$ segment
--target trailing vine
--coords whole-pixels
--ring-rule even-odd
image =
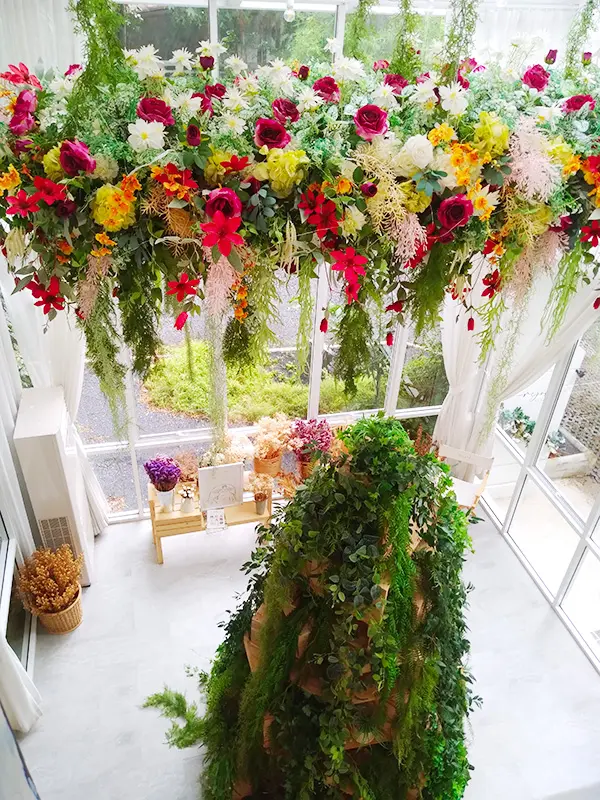
[[[394,50],[390,64],[390,70],[403,76],[409,81],[414,80],[421,71],[421,61],[416,42],[416,34],[419,22],[419,16],[413,9],[412,0],[399,0],[399,7],[398,30]]]
[[[69,10],[72,15],[76,31],[82,35],[84,40],[85,68],[74,92],[77,98],[92,95],[97,96],[103,84],[114,85],[116,77],[124,70],[124,58],[119,38],[119,32],[126,20],[116,3],[111,0],[69,0]]]
[[[462,59],[471,56],[478,19],[478,11],[480,0],[450,0],[450,20],[445,45],[446,70],[449,76],[455,77]]]
[[[308,800],[358,795],[366,800],[403,800],[417,795],[428,800],[458,800],[463,796],[470,772],[465,743],[464,719],[476,701],[470,690],[471,679],[463,663],[468,648],[464,612],[467,590],[460,577],[468,537],[464,514],[457,509],[447,469],[432,454],[418,455],[399,421],[379,417],[362,420],[341,435],[348,452],[336,461],[323,462],[270,527],[261,531],[258,549],[245,567],[251,577],[248,597],[231,618],[210,674],[200,677],[208,708],[203,716],[182,695],[166,690],[153,696],[146,702],[173,720],[168,736],[169,744],[188,747],[195,736],[204,746],[203,796],[208,800],[237,796]],[[247,641],[258,644],[258,658],[248,670]],[[365,692],[370,700],[358,702]]]
[[[358,59],[363,59],[365,54],[364,47],[364,43],[370,34],[371,26],[370,22],[371,18],[371,10],[373,6],[377,4],[377,0],[359,0],[356,10],[352,14],[349,18],[346,26],[344,38],[344,52],[347,56]]]
[[[569,33],[567,42],[565,76],[571,79],[576,79],[581,70],[583,53],[586,40],[594,30],[595,26],[595,17],[597,12],[600,7],[600,0],[586,0],[585,4],[581,10],[573,19]]]

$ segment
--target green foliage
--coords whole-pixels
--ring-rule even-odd
[[[418,298],[412,309],[412,318],[415,324],[416,334],[419,335],[424,330],[434,328],[439,320],[440,307],[444,297],[448,279],[452,269],[452,254],[451,246],[437,244],[432,247],[427,263],[420,268],[410,284],[412,293],[410,298]]]
[[[364,306],[357,303],[353,303],[345,306],[337,328],[340,344],[334,366],[334,376],[343,382],[348,394],[355,394],[357,390],[357,378],[364,373],[365,364],[370,363],[369,343],[372,339],[372,325],[367,311]]]
[[[394,51],[390,63],[390,71],[403,75],[409,82],[413,82],[421,71],[421,61],[416,42],[416,33],[419,27],[419,15],[413,9],[412,0],[399,0],[399,17],[397,35]]]
[[[364,44],[371,32],[372,27],[370,23],[371,12],[371,8],[377,4],[377,0],[359,0],[356,11],[350,16],[346,26],[344,38],[344,52],[347,56],[359,59],[365,59],[365,54]]]
[[[133,370],[143,378],[148,374],[160,345],[160,339],[158,326],[162,297],[160,286],[160,273],[158,273],[158,282],[155,272],[146,264],[137,264],[132,260],[120,274],[121,288],[126,290],[119,295],[119,307],[124,341],[131,349],[133,358],[132,363]]]
[[[162,715],[173,720],[171,727],[166,735],[166,740],[169,745],[182,749],[192,746],[202,739],[204,728],[202,721],[198,715],[198,709],[196,704],[189,704],[183,694],[171,690],[165,687],[163,691],[150,696],[144,703],[144,707],[152,707],[160,709]],[[177,720],[181,720],[184,724],[180,724]]]
[[[542,328],[546,330],[547,341],[550,342],[562,325],[571,299],[576,292],[585,271],[583,248],[578,240],[571,250],[564,253],[558,265],[558,272],[551,291],[542,319]]]
[[[580,74],[582,63],[582,58],[586,43],[595,29],[595,21],[596,14],[600,6],[600,0],[587,0],[580,11],[573,19],[569,32],[567,43],[565,74],[567,78],[576,79]]]
[[[422,797],[431,800],[460,800],[469,778],[463,723],[473,703],[469,675],[463,663],[468,647],[463,611],[467,592],[460,579],[464,551],[469,544],[465,518],[456,505],[446,467],[431,454],[418,457],[399,421],[378,417],[362,420],[341,435],[349,453],[336,462],[323,461],[271,525],[260,532],[259,546],[245,569],[251,575],[248,598],[230,619],[211,674],[202,678],[201,686],[207,697],[207,712],[200,718],[182,696],[166,691],[148,700],[169,716],[189,722],[191,738],[198,731],[206,754],[202,789],[207,800],[230,798],[235,780],[250,779],[256,796],[295,800],[341,798],[351,788],[365,800],[405,800],[413,787],[422,786]],[[249,674],[242,639],[250,630],[253,613],[262,605],[264,614],[258,643],[260,656],[258,670]],[[354,703],[358,692],[373,691],[374,702]],[[426,546],[415,550],[411,541],[415,525]],[[364,747],[347,751],[346,742],[363,737]],[[298,654],[298,633],[307,632],[306,650]],[[264,748],[265,718],[269,714],[269,748]],[[320,692],[308,691],[307,679],[319,681]],[[417,589],[427,613],[417,615]],[[169,737],[176,744],[186,738],[178,733]],[[381,587],[385,581],[390,586],[387,598]]]
[[[478,8],[481,0],[450,0],[450,20],[445,45],[446,72],[449,77],[455,79],[458,68],[462,60],[472,55],[472,51],[478,18]]]

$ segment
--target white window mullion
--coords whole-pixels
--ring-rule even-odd
[[[316,419],[319,413],[320,391],[322,375],[325,334],[320,330],[320,324],[325,312],[329,296],[328,267],[324,260],[320,259],[318,267],[318,276],[314,315],[309,378],[309,392],[307,414],[307,419]]]

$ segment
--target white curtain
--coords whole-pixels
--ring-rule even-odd
[[[26,290],[13,294],[13,277],[9,274],[5,259],[0,258],[0,281],[17,342],[25,365],[35,387],[62,386],[68,411],[72,422],[76,419],[82,390],[85,361],[85,342],[80,330],[66,314],[60,312],[44,331],[47,319],[32,301],[31,295]],[[108,525],[108,507],[104,493],[87,458],[81,439],[74,427],[74,434],[92,519],[96,533],[100,532]]]
[[[4,637],[0,636],[0,698],[12,729],[26,734],[30,730],[42,714],[41,705],[41,697],[33,682],[14,652]]]
[[[56,68],[63,73],[71,63],[82,63],[82,38],[75,33],[71,16],[67,8],[68,0],[0,0],[0,66],[3,71],[9,63],[16,64],[23,61],[32,71],[41,66],[45,69]]]

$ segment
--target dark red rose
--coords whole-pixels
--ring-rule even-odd
[[[251,197],[257,193],[260,189],[262,184],[258,179],[253,176],[249,176],[251,177],[246,178],[241,185],[241,188],[246,190]]]
[[[390,86],[392,90],[395,95],[400,95],[405,87],[409,85],[409,82],[400,74],[391,73],[385,75],[384,80],[384,84]]]
[[[200,56],[199,59],[200,64],[203,70],[212,70],[214,66],[215,60],[213,56]]]
[[[356,127],[356,131],[359,136],[367,141],[371,141],[375,136],[384,134],[389,130],[388,116],[385,110],[375,105],[369,104],[359,108],[354,117],[354,122]]]
[[[57,202],[54,208],[56,215],[61,218],[65,218],[70,216],[76,212],[77,206],[75,202],[71,200],[66,200]]]
[[[545,63],[548,65],[552,65],[556,63],[558,51],[557,49],[550,49],[545,59]]]
[[[81,172],[91,173],[96,169],[96,161],[92,157],[86,144],[76,140],[72,141],[66,140],[61,143],[59,159],[61,166],[67,175],[74,176]]]
[[[340,90],[338,85],[334,78],[329,76],[326,76],[315,81],[312,88],[317,94],[327,102],[338,103],[340,99]]]
[[[201,92],[197,92],[192,95],[192,97],[198,97],[202,98],[201,109],[202,113],[208,113],[212,117],[214,113],[214,110],[212,105],[211,98],[205,94]]]
[[[542,65],[538,64],[529,68],[525,73],[522,80],[524,84],[540,92],[544,90],[548,84],[550,78],[550,74]]]
[[[166,126],[174,125],[175,121],[172,115],[171,109],[166,102],[159,98],[147,97],[140,100],[136,110],[137,116],[142,119],[149,122],[159,122]]]
[[[306,80],[308,77],[310,72],[310,68],[306,65],[302,65],[298,70],[298,76],[300,80]]]
[[[388,332],[386,336],[386,345],[388,346],[392,346],[394,341],[394,337],[392,332]]]
[[[201,141],[201,132],[198,126],[193,124],[189,124],[186,130],[186,141],[189,146],[196,147],[200,145]]]
[[[320,331],[323,333],[327,333],[328,329],[328,322],[327,318],[323,318],[320,323]]]
[[[269,149],[276,148],[283,148],[290,142],[291,137],[282,124],[275,119],[259,118],[256,123],[254,138],[256,146],[260,148],[266,145]]]
[[[210,194],[206,204],[205,211],[208,217],[212,218],[217,211],[221,211],[226,218],[240,217],[242,210],[242,203],[238,196],[232,189],[226,187],[222,187],[213,190]]]
[[[568,113],[573,113],[582,110],[587,103],[589,106],[589,111],[593,111],[595,109],[596,103],[595,99],[590,95],[577,95],[567,99],[562,106],[562,110]]]
[[[449,231],[459,227],[465,226],[473,215],[473,203],[464,193],[450,197],[442,202],[438,210],[438,219],[444,231]]]
[[[360,189],[363,195],[367,197],[373,197],[377,194],[378,188],[376,184],[368,181],[361,184]]]
[[[295,103],[286,98],[278,98],[273,101],[272,106],[273,114],[276,120],[285,125],[288,121],[293,123],[299,120],[300,114]]]
[[[211,84],[206,85],[204,89],[204,93],[211,101],[213,97],[220,99],[226,94],[226,88],[222,83]]]

